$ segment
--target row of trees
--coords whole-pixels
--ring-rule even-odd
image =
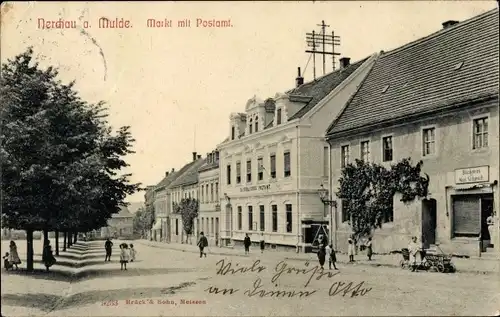
[[[357,160],[353,163],[348,164],[342,171],[339,181],[339,187],[336,196],[345,201],[346,205],[344,210],[347,214],[355,239],[358,240],[363,237],[371,235],[373,230],[381,227],[385,216],[392,211],[394,197],[398,192],[401,197],[401,201],[408,204],[414,201],[418,198],[424,198],[428,195],[429,175],[422,176],[421,173],[423,162],[419,161],[413,166],[410,158],[406,158],[387,168],[379,164]]]
[[[127,126],[121,127],[114,134],[106,119],[106,107],[104,103],[91,104],[81,99],[74,88],[74,81],[66,85],[58,80],[58,70],[52,67],[43,70],[34,59],[32,47],[2,65],[1,90],[2,107],[1,112],[1,157],[3,174],[1,190],[3,207],[2,214],[2,227],[27,230],[27,270],[33,270],[33,231],[41,230],[48,239],[48,231],[56,231],[56,240],[60,231],[72,241],[76,241],[77,232],[86,232],[106,226],[109,218],[120,210],[126,196],[140,190],[140,184],[132,184],[129,180],[130,174],[117,175],[121,169],[129,165],[122,158],[133,152],[131,148],[134,141]]]

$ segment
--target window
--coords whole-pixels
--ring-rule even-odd
[[[208,184],[205,186],[206,190],[206,202],[208,202],[209,198],[209,188]]]
[[[392,222],[393,222],[394,212],[393,202],[392,200],[389,207],[386,211],[383,216],[383,223]]]
[[[265,207],[262,205],[259,206],[260,210],[260,231],[265,231]]]
[[[239,184],[241,183],[241,164],[242,163],[238,162],[236,164],[236,183]]]
[[[249,125],[249,134],[252,134],[253,124],[252,118],[251,120],[250,118]]]
[[[215,185],[215,201],[218,202],[219,202],[219,189],[218,182],[216,182]]]
[[[258,117],[256,117],[255,120],[255,132],[258,132],[259,128],[258,123]]]
[[[323,162],[323,176],[328,176],[329,168],[329,152],[328,147],[324,147],[323,157],[324,155]]]
[[[362,160],[366,162],[367,162],[370,160],[370,156],[369,141],[364,141],[360,143],[361,159]]]
[[[272,230],[273,232],[277,232],[278,230],[278,222],[277,209],[277,205],[272,205]]]
[[[423,129],[422,133],[423,135],[423,156],[426,156],[431,155],[435,153],[435,128],[426,128],[428,129]]]
[[[263,180],[263,168],[264,170],[263,163],[263,158],[258,158],[257,162],[258,166],[258,179],[259,181]]]
[[[211,190],[211,197],[210,195],[211,199],[210,202],[213,202],[214,200],[214,184],[212,184],[214,183],[210,184]]]
[[[175,234],[178,235],[179,233],[179,228],[178,219],[176,219],[175,222]]]
[[[346,167],[349,163],[349,145],[346,145],[341,147],[341,166],[342,168]]]
[[[214,228],[214,219],[212,216],[211,221],[211,231],[210,231],[212,235],[213,235],[215,231]]]
[[[238,213],[238,230],[242,230],[242,207],[240,206],[237,207]]]
[[[270,157],[270,170],[271,170],[270,174],[271,178],[276,178],[276,155],[274,154],[273,153]]]
[[[284,175],[285,177],[289,177],[291,175],[290,162],[290,152],[285,152],[284,155]]]
[[[387,136],[389,137],[385,137],[382,139],[383,143],[383,161],[385,162],[394,160],[393,159],[393,151],[392,136]]]
[[[479,149],[488,147],[488,120],[487,116],[482,118],[474,119],[473,124],[473,149]]]
[[[253,230],[253,206],[248,206],[248,230]]]
[[[291,233],[292,231],[292,205],[290,204],[286,204],[286,231],[287,233]]]
[[[204,202],[205,202],[204,197],[205,197],[204,194],[204,185],[201,185],[201,201]]]
[[[231,140],[234,140],[235,138],[235,127],[233,127],[235,126],[231,127]]]
[[[201,221],[201,232],[202,230],[205,234],[207,233],[206,230],[205,225],[205,221],[203,220],[205,220],[202,216]]]
[[[251,176],[251,165],[252,165],[250,160],[246,162],[247,164],[247,173],[246,178],[247,182],[251,182],[252,179],[251,178],[252,174]]]
[[[348,212],[349,202],[349,201],[344,199],[343,201],[342,199],[342,218],[342,222],[346,222],[350,220],[350,216]]]
[[[227,165],[227,184],[230,185],[231,183],[231,165]]]
[[[281,124],[282,120],[282,109],[277,109],[277,121],[276,119],[277,125]]]

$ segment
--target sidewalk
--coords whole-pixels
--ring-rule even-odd
[[[492,259],[487,259],[471,258],[467,259],[463,258],[452,258],[453,263],[457,269],[457,273],[492,274],[500,275],[500,261]],[[372,266],[376,267],[381,266],[399,268],[399,263],[402,258],[401,254],[381,255],[374,254],[372,261],[368,261],[364,253],[359,253],[355,257],[356,262],[353,264],[349,264],[347,254],[336,253],[337,263],[344,265],[351,265]],[[265,257],[274,257],[278,260],[284,260],[309,261],[313,262],[318,260],[315,253],[301,253],[267,250],[264,253]],[[168,243],[144,240],[137,240],[137,243],[145,245],[184,252],[199,253],[197,246],[189,244]],[[236,249],[224,247],[214,247],[208,247],[208,254],[213,254],[225,256],[237,256],[248,257],[240,247]],[[259,249],[253,247],[250,256],[257,256],[261,254]]]

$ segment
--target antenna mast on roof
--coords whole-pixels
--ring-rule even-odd
[[[332,35],[326,35],[326,29],[330,25],[326,25],[324,19],[321,24],[317,25],[321,27],[321,33],[317,34],[314,30],[312,33],[306,33],[306,38],[307,46],[312,48],[310,50],[306,50],[306,53],[311,53],[313,56],[313,69],[314,79],[316,79],[316,72],[315,55],[320,53],[323,57],[323,75],[327,74],[326,73],[325,58],[326,55],[332,55],[333,63],[333,70],[335,70],[335,56],[340,55],[340,53],[335,52],[335,46],[340,46],[340,37],[335,35],[332,30]],[[332,52],[326,52],[326,46],[332,46]],[[318,51],[316,48],[322,45],[322,50]]]

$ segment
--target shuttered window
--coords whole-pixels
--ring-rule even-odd
[[[458,237],[463,236],[479,236],[481,229],[481,215],[480,196],[476,195],[463,195],[461,196],[453,196],[453,220],[454,236]]]

